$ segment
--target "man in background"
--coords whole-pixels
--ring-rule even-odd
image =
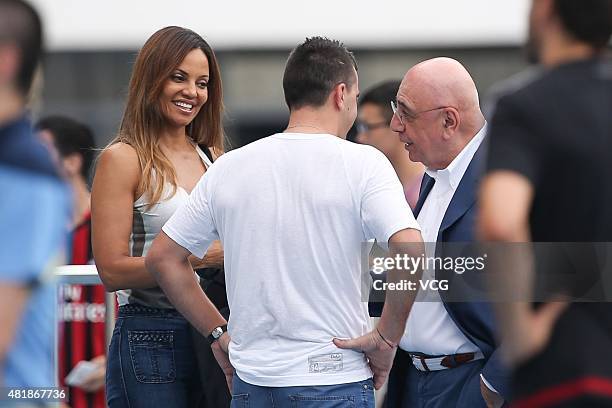
[[[358,143],[367,144],[375,147],[387,157],[393,166],[404,188],[405,197],[413,210],[418,198],[424,167],[421,163],[412,162],[404,148],[404,144],[398,138],[396,133],[390,129],[389,125],[393,114],[390,103],[396,96],[400,84],[399,80],[392,80],[376,85],[360,95],[358,116],[356,126],[357,135],[355,139]]]
[[[487,174],[481,188],[480,230],[483,241],[512,242],[557,243],[555,249],[566,243],[612,242],[612,182],[612,63],[605,53],[612,31],[612,0],[533,0],[530,15],[529,47],[531,54],[544,68],[543,74],[523,88],[501,98],[496,107],[490,130],[490,148]],[[550,260],[537,256],[519,265],[516,258],[511,270],[496,276],[495,287],[526,296],[521,302],[498,303],[503,332],[502,340],[509,359],[515,367],[513,378],[513,396],[518,406],[604,407],[612,404],[612,303],[575,303],[553,302],[532,305],[533,282],[542,276],[541,262]],[[574,294],[574,286],[565,286],[558,289],[566,295]],[[587,265],[579,264],[578,275],[588,273]],[[504,247],[508,252],[517,246],[508,244]],[[571,266],[560,262],[561,269]]]
[[[60,307],[58,319],[60,323],[59,342],[59,380],[61,386],[74,385],[69,388],[68,405],[72,408],[104,408],[106,404],[104,389],[106,366],[106,333],[105,324],[106,310],[105,299],[106,291],[102,285],[61,284],[59,294]],[[90,199],[90,193],[88,185],[89,175],[95,155],[95,144],[92,131],[85,125],[69,118],[61,116],[49,116],[40,120],[36,125],[39,136],[49,148],[63,176],[72,189],[73,209],[67,263],[71,265],[86,265],[92,263]],[[88,362],[89,374],[68,385],[65,381],[67,376],[80,362]]]
[[[398,138],[396,133],[391,130],[389,126],[393,115],[390,102],[395,99],[400,84],[399,80],[391,80],[374,86],[360,95],[358,109],[358,115],[355,127],[357,133],[355,139],[358,143],[371,145],[383,153],[390,161],[404,189],[405,198],[413,211],[417,201],[424,169],[422,164],[411,161],[404,148],[404,144]],[[372,301],[369,305],[370,315],[374,317],[380,316],[384,303]],[[375,244],[369,257],[373,258],[382,254],[384,251]],[[377,300],[373,291],[372,300]]]
[[[49,387],[55,385],[54,361],[55,297],[54,267],[62,260],[60,251],[65,240],[65,229],[68,222],[69,206],[69,194],[45,148],[34,136],[25,109],[28,93],[41,56],[42,44],[42,30],[39,16],[31,6],[21,0],[0,0],[0,184],[2,191],[0,202],[0,230],[2,234],[0,246],[0,384],[6,387]]]

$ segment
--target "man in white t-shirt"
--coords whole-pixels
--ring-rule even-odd
[[[199,330],[210,339],[216,358],[226,374],[237,404],[248,403],[250,407],[295,406],[303,401],[325,408],[329,404],[374,407],[373,389],[381,387],[387,376],[413,300],[411,293],[390,293],[377,329],[371,330],[367,306],[367,294],[362,294],[362,243],[372,238],[389,245],[392,255],[405,254],[419,256],[422,250],[419,227],[404,197],[403,189],[389,161],[376,149],[344,140],[357,115],[358,79],[354,57],[341,43],[316,36],[307,40],[290,53],[282,83],[291,116],[286,131],[260,140],[223,155],[210,167],[193,191],[187,204],[176,212],[155,241],[146,259],[146,265],[177,309]],[[228,334],[223,319],[195,282],[188,259],[190,253],[201,258],[211,242],[218,239],[223,242],[228,299],[231,315]],[[413,249],[399,248],[405,242],[414,242]]]

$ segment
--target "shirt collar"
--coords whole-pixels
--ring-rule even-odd
[[[486,133],[487,124],[486,121],[484,125],[480,130],[472,139],[461,151],[445,169],[438,170],[426,169],[426,173],[431,177],[435,179],[436,183],[442,183],[456,190],[468,166],[483,140]]]

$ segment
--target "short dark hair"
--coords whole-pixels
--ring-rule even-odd
[[[392,118],[393,114],[390,104],[390,102],[395,100],[401,81],[399,80],[390,80],[378,84],[368,89],[360,96],[359,105],[360,107],[366,104],[372,104],[381,108],[385,121],[390,122]]]
[[[75,153],[81,155],[83,163],[81,170],[81,175],[88,181],[88,176],[91,169],[95,154],[95,143],[93,133],[89,127],[81,123],[67,117],[61,116],[48,116],[40,120],[35,127],[38,131],[46,130],[52,133],[54,144],[60,155],[63,158]]]
[[[297,109],[306,106],[319,107],[323,105],[333,88],[340,83],[345,83],[350,87],[354,82],[354,74],[353,69],[357,71],[357,64],[353,55],[341,42],[323,37],[313,37],[307,39],[293,50],[289,56],[284,72],[283,85],[285,100],[290,110]]]
[[[596,49],[603,49],[608,43],[612,34],[612,0],[555,0],[554,5],[556,12],[560,19],[565,29],[574,37],[578,40],[586,43]]]
[[[23,94],[27,94],[30,89],[37,66],[38,67],[42,54],[42,25],[40,17],[34,8],[23,0],[0,0],[0,43],[11,43],[16,45],[19,51],[21,60],[17,81],[17,85]]]

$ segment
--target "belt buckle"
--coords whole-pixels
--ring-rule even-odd
[[[469,352],[467,353],[463,353],[445,356],[439,364],[447,368],[455,368],[462,365],[476,360],[477,355],[473,352]]]
[[[440,364],[442,366],[450,369],[452,368],[456,368],[459,364],[456,359],[454,355],[448,355],[441,359]]]

